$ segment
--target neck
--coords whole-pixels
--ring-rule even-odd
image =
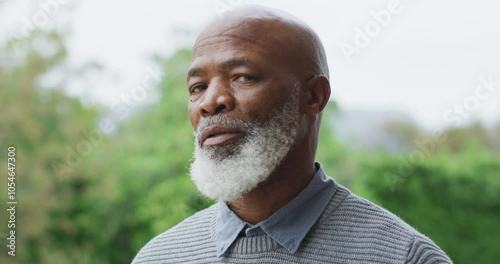
[[[306,187],[313,177],[315,173],[314,156],[310,155],[311,158],[304,158],[304,155],[289,155],[282,163],[270,176],[268,180],[240,198],[229,203],[231,210],[243,220],[251,224],[255,224],[269,218],[275,212],[295,197]],[[290,153],[307,153],[307,151],[295,150]]]

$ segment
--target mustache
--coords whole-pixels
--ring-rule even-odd
[[[248,131],[255,126],[252,123],[246,122],[239,119],[234,118],[230,118],[226,116],[222,115],[216,115],[218,116],[214,116],[203,119],[199,124],[197,129],[195,132],[195,136],[198,140],[200,138],[205,128],[209,127],[210,126],[217,125],[229,127],[241,130],[242,131]]]

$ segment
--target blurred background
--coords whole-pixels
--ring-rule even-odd
[[[317,159],[338,183],[390,210],[431,238],[457,263],[496,263],[500,256],[500,54],[500,4],[492,1],[412,1],[408,0],[304,1],[200,0],[178,1],[76,1],[64,0],[0,1],[0,174],[0,219],[1,263],[130,263],[137,252],[148,240],[213,202],[200,196],[187,175],[193,148],[192,131],[186,113],[187,91],[185,79],[194,39],[209,20],[234,7],[247,4],[259,4],[284,10],[302,19],[317,31],[324,43],[331,70],[332,98],[325,111]],[[7,146],[15,146],[17,176],[16,257],[8,256]]]

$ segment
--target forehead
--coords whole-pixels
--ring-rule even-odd
[[[273,64],[276,60],[275,56],[272,55],[273,50],[268,48],[268,46],[264,43],[254,39],[248,39],[235,36],[229,36],[214,36],[198,41],[193,51],[193,54],[191,62],[191,69],[196,68],[201,68],[210,66],[229,67],[245,66],[251,68],[263,67],[266,65]]]
[[[246,58],[259,68],[274,69],[273,71],[285,71],[290,70],[295,67],[293,61],[296,51],[293,38],[291,38],[289,27],[277,19],[256,19],[239,18],[235,19],[227,19],[211,24],[201,33],[196,41],[191,62],[191,68],[220,65],[226,61],[236,58]]]

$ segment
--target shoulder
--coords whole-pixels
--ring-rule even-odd
[[[409,252],[407,256],[407,263],[423,264],[438,263],[452,263],[451,259],[434,243],[428,238],[421,234],[417,234],[419,235],[414,236],[413,242]]]
[[[334,241],[339,241],[345,248],[348,251],[358,248],[360,252],[369,252],[370,258],[373,262],[382,263],[451,263],[446,255],[434,242],[405,222],[400,218],[387,210],[369,201],[354,194],[350,190],[340,185],[335,196],[342,197],[342,201],[340,201],[332,212],[324,218],[317,228],[320,233],[329,233]],[[443,261],[434,262],[433,258]]]
[[[379,235],[389,240],[393,238],[394,242],[401,241],[411,242],[413,236],[419,233],[413,228],[396,215],[366,199],[360,197],[352,193],[344,187],[340,187],[338,190],[348,192],[348,194],[341,205],[339,207],[333,214],[340,220],[351,222],[353,226],[361,228],[368,232],[368,234]]]
[[[369,224],[365,226],[364,230],[371,230],[371,234],[379,241],[384,241],[387,245],[400,246],[406,257],[406,263],[451,263],[451,261],[445,253],[428,237],[421,233],[394,214],[383,208],[363,198],[351,193],[347,198],[345,205],[347,210],[351,212],[351,219],[355,217],[365,221]]]
[[[208,245],[214,244],[213,233],[215,221],[215,217],[217,213],[217,204],[196,213],[170,229],[160,234],[148,242],[139,252],[134,259],[133,263],[156,263],[159,261],[163,263],[168,263],[168,259],[172,259],[173,256],[182,258],[182,254],[191,254],[196,251],[202,251],[206,249]]]

